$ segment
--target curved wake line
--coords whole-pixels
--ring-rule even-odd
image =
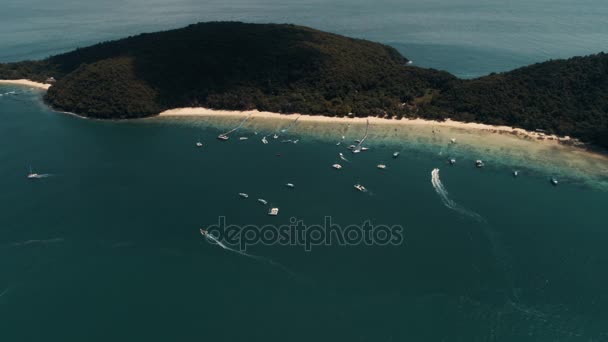
[[[440,179],[439,174],[439,169],[435,168],[431,173],[431,181],[434,188],[437,193],[445,206],[463,215],[468,216],[476,220],[481,222],[485,222],[485,219],[478,214],[474,212],[468,210],[462,207],[448,197],[448,192],[445,188]]]
[[[276,267],[284,271],[294,278],[296,274],[281,264],[269,258],[254,255],[246,253],[242,251],[228,247],[216,238],[210,234],[206,234],[205,236],[207,240],[214,244],[219,246],[224,249],[243,256],[267,263],[268,264]]]

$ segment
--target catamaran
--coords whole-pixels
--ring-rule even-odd
[[[268,215],[273,216],[277,216],[279,212],[279,208],[271,208],[268,213]]]

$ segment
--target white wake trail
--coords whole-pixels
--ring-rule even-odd
[[[434,188],[437,193],[445,206],[453,210],[458,212],[463,215],[468,216],[478,221],[485,221],[483,217],[476,213],[468,210],[462,207],[448,197],[448,192],[445,188],[440,179],[439,174],[439,168],[434,168],[431,174],[432,176],[431,181]]]
[[[296,274],[286,267],[279,263],[269,258],[264,257],[250,254],[244,252],[240,250],[234,249],[227,246],[211,234],[207,233],[202,235],[213,244],[217,245],[224,249],[243,256],[267,263],[278,268],[279,268],[289,274],[291,276],[295,278]]]

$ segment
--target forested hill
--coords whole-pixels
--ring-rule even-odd
[[[31,62],[0,67],[0,77],[18,77],[9,70],[21,70],[21,76],[40,79],[47,78],[41,70],[58,79],[45,98],[49,104],[58,109],[101,118],[126,118],[153,115],[167,108],[189,106],[202,106],[226,109],[257,109],[278,112],[294,112],[329,115],[345,115],[351,112],[361,116],[378,115],[403,111],[402,104],[422,95],[426,89],[440,87],[455,77],[445,72],[405,67],[408,61],[393,48],[385,45],[323,32],[305,27],[290,25],[215,22],[191,25],[186,28],[142,35],[96,45],[53,57],[41,62]]]
[[[527,129],[543,129],[562,135],[571,135],[587,141],[592,141],[598,145],[608,147],[608,54],[600,53],[586,57],[577,57],[566,60],[557,60],[536,64],[505,73],[491,75],[468,81],[453,82],[451,87],[432,99],[432,105],[425,108],[430,116],[433,112],[442,117],[450,117],[456,120],[481,122],[521,127]]]
[[[608,55],[604,54],[541,63],[504,73],[491,75],[472,80],[460,80],[449,73],[407,65],[409,61],[389,46],[288,24],[250,24],[235,22],[197,23],[181,29],[145,34],[83,48],[43,60],[0,65],[0,79],[26,78],[42,81],[51,75],[57,79],[44,98],[53,108],[98,118],[133,118],[154,115],[168,108],[192,106],[237,110],[254,109],[283,113],[297,113],[337,116],[353,113],[357,116],[416,117],[435,119],[452,118],[456,120],[508,125],[530,129],[543,129],[553,133],[572,136],[608,148]]]

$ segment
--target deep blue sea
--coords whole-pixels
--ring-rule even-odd
[[[475,153],[459,150],[457,165],[449,167],[436,145],[392,140],[368,142],[371,150],[355,155],[344,148],[361,135],[337,130],[335,137],[317,136],[295,126],[265,146],[260,136],[274,132],[244,127],[224,143],[216,140],[221,128],[211,125],[160,119],[123,122],[101,122],[53,112],[42,103],[40,90],[0,84],[0,341],[591,341],[608,341],[608,191],[565,175],[555,187],[548,182],[550,173],[524,169],[519,177],[512,177],[508,160],[489,150]],[[196,21],[223,20],[295,23],[393,45],[417,65],[447,70],[462,77],[473,77],[549,59],[596,53],[608,46],[608,3],[594,0],[521,1],[441,0],[423,1],[147,1],[3,0],[0,4],[0,62],[40,58],[90,44],[141,32],[180,27]],[[308,225],[322,225],[327,216],[343,231],[350,225],[374,224],[401,227],[393,244],[361,242],[312,246],[308,252],[302,244],[261,243],[275,240],[268,235],[239,254],[200,236],[199,229],[216,224],[222,215],[228,223],[254,232],[252,227],[290,225],[293,218]],[[26,180],[29,166],[45,178]],[[490,162],[481,170],[472,165],[477,157]],[[270,206],[281,209],[277,218],[266,215]],[[352,185],[362,183],[368,192],[357,192]],[[342,171],[330,168],[333,163],[343,164]],[[346,143],[335,146],[344,132]],[[309,243],[319,237],[310,232]]]

